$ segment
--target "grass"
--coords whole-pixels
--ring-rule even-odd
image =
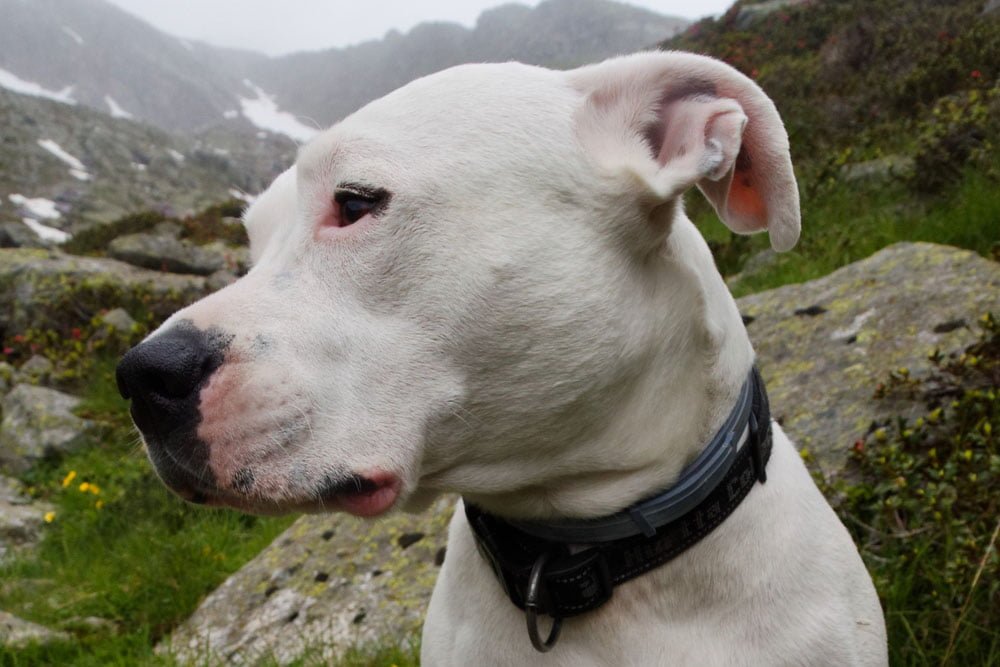
[[[113,359],[108,358],[95,365],[93,380],[88,386],[82,413],[101,422],[100,435],[60,462],[38,465],[26,479],[33,494],[56,506],[37,552],[0,567],[0,608],[56,629],[78,630],[92,616],[108,622],[90,632],[74,632],[76,641],[14,651],[0,649],[0,665],[135,665],[153,661],[152,645],[193,610],[202,597],[257,553],[290,523],[290,519],[256,518],[228,511],[190,508],[171,495],[155,477],[140,448],[135,433],[126,424],[124,402],[117,396],[112,377]]]
[[[897,182],[831,187],[815,195],[802,197],[802,234],[799,244],[790,252],[775,256],[771,262],[732,285],[735,297],[823,276],[842,266],[867,257],[890,244],[905,241],[924,241],[959,246],[990,257],[1000,246],[1000,191],[995,180],[970,171],[946,196],[927,200],[907,194],[905,184]],[[706,204],[694,200],[695,194],[689,201],[690,214],[710,244],[724,275],[737,274],[750,256],[769,248],[766,234],[747,238],[734,235],[721,224]]]

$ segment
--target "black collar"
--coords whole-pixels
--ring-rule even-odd
[[[765,467],[771,452],[770,412],[763,382],[755,366],[744,383],[740,397],[728,418],[697,459],[682,472],[678,482],[665,491],[601,519],[536,522],[509,521],[487,513],[467,501],[464,508],[480,553],[485,557],[511,601],[526,612],[529,635],[536,649],[547,652],[557,639],[562,619],[597,609],[611,597],[614,587],[668,562],[719,526],[747,495],[757,481],[766,482]],[[538,633],[537,614],[547,614],[556,619],[548,639],[543,642]],[[740,445],[746,433],[745,447]]]

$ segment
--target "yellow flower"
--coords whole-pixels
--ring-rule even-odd
[[[54,520],[56,516],[55,512],[51,511],[45,513],[43,517],[44,521],[47,523],[52,523]]]
[[[100,509],[102,509],[104,505],[104,501],[100,499],[95,502],[95,508],[99,510]]]
[[[90,483],[84,482],[80,484],[78,488],[80,492],[85,492],[89,491],[90,487]]]
[[[77,475],[76,470],[71,470],[64,478],[62,482],[62,487],[66,489]]]
[[[89,492],[95,495],[99,495],[101,491],[100,487],[94,483],[90,483],[89,486]]]

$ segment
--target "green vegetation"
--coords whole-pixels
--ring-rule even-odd
[[[148,331],[140,324],[130,334],[120,335],[93,320],[63,338],[55,330],[31,331],[8,340],[11,356],[23,349],[44,354],[57,361],[57,382],[84,397],[79,413],[99,424],[79,452],[35,467],[24,479],[31,494],[54,505],[43,542],[35,553],[0,566],[0,607],[26,618],[73,634],[75,641],[13,651],[0,649],[0,665],[133,665],[153,660],[152,647],[164,633],[188,616],[200,599],[270,542],[292,520],[256,518],[228,511],[190,508],[169,493],[150,468],[115,385],[113,369],[119,355]]]
[[[960,355],[944,357],[935,351],[930,355],[938,371],[929,378],[915,381],[904,367],[896,371],[875,390],[875,399],[901,398],[926,404],[926,414],[911,421],[900,419],[884,424],[873,424],[869,433],[852,445],[847,479],[818,481],[853,534],[882,597],[890,639],[892,665],[994,665],[1000,663],[1000,633],[996,625],[1000,599],[998,536],[1000,532],[1000,500],[995,491],[1000,480],[1000,326],[991,314],[982,319],[983,339]]]
[[[796,250],[772,256],[766,237],[739,237],[728,232],[697,194],[688,199],[688,210],[709,241],[721,269],[739,295],[818,277],[898,241],[929,241],[967,248],[1000,260],[1000,82],[1000,15],[980,16],[984,2],[965,0],[943,3],[930,0],[842,0],[811,2],[779,10],[748,24],[738,21],[740,3],[719,20],[704,20],[664,46],[700,52],[722,58],[759,82],[776,103],[787,125],[802,198],[803,234]],[[985,316],[983,341],[955,359],[932,356],[940,372],[920,383],[901,368],[875,395],[925,402],[928,413],[921,419],[877,425],[851,448],[851,467],[845,479],[819,481],[853,534],[872,573],[886,612],[892,665],[983,665],[1000,663],[1000,597],[996,484],[1000,473],[1000,451],[994,431],[1000,418],[1000,337],[994,318]],[[863,176],[857,167],[884,164]]]
[[[161,223],[170,222],[178,225],[181,231],[179,237],[200,244],[215,240],[221,240],[230,245],[247,245],[246,232],[242,225],[228,222],[224,219],[239,219],[242,215],[245,204],[235,199],[209,207],[196,215],[180,219],[173,219],[154,211],[147,211],[123,217],[111,223],[95,225],[76,234],[62,247],[65,251],[76,254],[89,255],[103,255],[109,243],[117,237],[128,234],[148,232]]]
[[[793,159],[802,195],[803,239],[793,252],[772,258],[733,285],[738,295],[817,277],[897,241],[925,240],[965,247],[987,256],[1000,256],[1000,164],[995,160],[1000,143],[1000,84],[997,79],[1000,56],[1000,12],[984,18],[980,1],[887,0],[876,4],[865,0],[825,0],[783,8],[748,23],[740,19],[740,3],[719,20],[705,19],[663,46],[705,53],[723,59],[755,79],[774,100],[789,130]],[[688,198],[691,215],[710,241],[724,275],[739,274],[747,260],[768,248],[766,238],[741,238],[727,232],[697,195]]]

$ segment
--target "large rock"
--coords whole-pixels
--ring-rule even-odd
[[[0,610],[0,646],[13,649],[22,648],[31,644],[46,644],[56,641],[66,641],[70,638],[64,633],[55,631]]]
[[[829,472],[837,472],[854,440],[865,433],[871,421],[909,408],[871,399],[876,384],[892,370],[905,365],[915,375],[930,370],[926,355],[936,347],[946,352],[962,349],[977,337],[971,326],[978,315],[987,310],[1000,311],[1000,265],[966,251],[932,244],[898,244],[821,279],[741,298],[738,302],[759,355],[759,363],[770,391],[773,412],[800,446],[807,447]],[[435,560],[446,540],[445,527],[453,502],[445,498],[420,517],[398,516],[373,525],[340,515],[303,517],[259,556],[206,599],[194,616],[174,632],[171,646],[182,659],[195,660],[210,655],[220,663],[248,664],[268,652],[284,664],[308,647],[322,647],[329,658],[353,643],[397,641],[418,629],[436,575]],[[419,541],[403,549],[413,536],[406,533],[424,534]]]
[[[150,310],[163,318],[206,293],[205,278],[168,274],[136,268],[112,259],[75,256],[56,251],[29,249],[0,249],[0,336],[24,331],[30,328],[58,327],[85,321],[110,307],[121,306],[132,312]]]
[[[28,548],[38,542],[46,513],[53,510],[52,506],[41,502],[33,501],[21,493],[20,484],[15,480],[0,475],[0,562],[17,550]]]
[[[14,221],[0,222],[0,248],[21,247],[33,247],[38,248],[45,247],[45,244],[39,239],[38,235],[22,222]]]
[[[745,318],[754,318],[747,325],[771,399],[772,412],[799,446],[809,449],[826,473],[837,474],[848,446],[865,432],[873,420],[917,410],[918,406],[871,399],[878,383],[886,379],[890,371],[906,367],[915,377],[931,371],[928,354],[937,348],[946,353],[962,349],[977,339],[975,320],[986,311],[1000,312],[1000,265],[966,250],[925,243],[901,243],[889,247],[864,260],[842,268],[825,277],[740,298],[738,304]]]
[[[16,473],[22,473],[28,469],[38,460],[70,451],[79,443],[90,423],[73,414],[72,410],[79,405],[80,399],[49,388],[22,384],[17,386],[3,399],[3,419],[0,425],[0,468]]]
[[[182,663],[199,662],[210,656],[215,663],[253,664],[269,657],[284,665],[310,648],[310,656],[329,661],[353,645],[404,639],[419,631],[438,568],[443,561],[446,529],[455,498],[443,498],[420,516],[396,515],[373,524],[343,514],[306,516],[300,519],[257,557],[210,595],[192,616],[174,632],[170,642],[160,649],[173,653]]]
[[[108,253],[111,257],[140,267],[177,273],[184,273],[200,275],[209,275],[223,268],[226,263],[225,257],[218,249],[198,246],[169,235],[138,233],[119,237],[113,240],[108,247]]]

